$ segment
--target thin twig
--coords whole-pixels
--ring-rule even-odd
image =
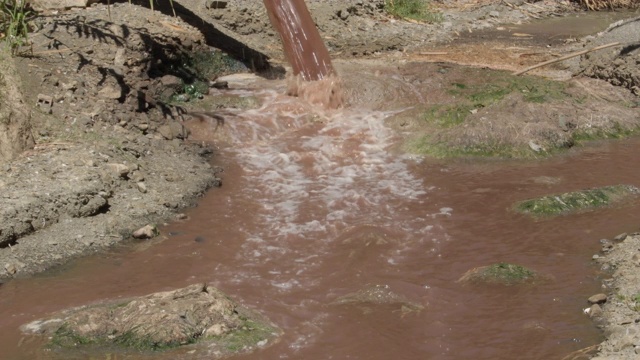
[[[560,62],[565,60],[585,54],[590,52],[607,48],[615,46],[622,45],[618,42],[615,42],[585,50],[574,53],[561,57],[557,59],[550,60],[531,66],[523,70],[513,73],[513,75],[520,75],[534,69],[554,63]]]

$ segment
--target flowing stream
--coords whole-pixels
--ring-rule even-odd
[[[187,211],[188,219],[162,228],[167,240],[139,243],[79,261],[56,273],[7,283],[0,288],[0,348],[13,359],[49,358],[35,351],[32,343],[22,341],[17,326],[57,310],[107,298],[125,297],[174,288],[197,282],[209,282],[270,318],[286,332],[277,344],[253,354],[236,357],[251,359],[467,359],[552,359],[601,341],[601,334],[583,312],[587,297],[599,291],[597,271],[589,259],[600,249],[598,239],[637,229],[637,202],[622,207],[536,221],[510,211],[515,201],[550,193],[621,183],[638,184],[640,172],[634,165],[640,145],[639,139],[601,144],[548,161],[516,163],[440,163],[403,157],[389,151],[395,134],[383,124],[388,112],[360,108],[324,110],[299,99],[282,95],[285,83],[253,84],[248,83],[231,92],[239,96],[256,96],[265,104],[258,110],[229,111],[222,131],[211,122],[196,120],[191,125],[198,137],[210,139],[217,130],[226,132],[215,161],[224,165],[224,187],[209,192],[197,207]],[[470,268],[503,261],[518,263],[554,277],[553,281],[531,287],[480,287],[463,285],[456,280]],[[335,304],[337,298],[377,284],[403,298],[404,303]],[[119,359],[161,358],[138,355],[113,355]]]
[[[197,140],[224,139],[214,142],[220,147],[215,161],[225,168],[223,187],[209,192],[195,208],[187,210],[188,219],[162,227],[163,240],[140,242],[74,262],[63,269],[37,277],[12,281],[0,286],[0,354],[2,359],[48,359],[54,355],[37,351],[33,340],[24,340],[17,327],[60,309],[98,301],[168,290],[198,282],[209,282],[249,307],[257,309],[285,331],[282,339],[270,347],[235,359],[559,359],[573,351],[598,343],[603,337],[583,311],[588,297],[600,291],[600,278],[590,257],[600,249],[599,239],[638,229],[638,201],[619,207],[536,221],[511,211],[514,202],[547,194],[622,183],[640,186],[640,168],[636,167],[640,139],[598,144],[554,159],[535,162],[440,162],[416,159],[391,152],[396,137],[383,121],[394,112],[377,110],[376,104],[327,111],[301,99],[285,96],[286,83],[236,77],[229,94],[258,97],[263,105],[255,110],[227,110],[223,127],[205,117],[190,123]],[[466,270],[498,262],[517,263],[551,276],[554,280],[534,286],[470,286],[456,282]],[[377,284],[403,301],[337,304],[337,298]],[[108,354],[109,359],[160,359],[162,355]],[[383,78],[377,80],[383,93],[402,79]],[[191,359],[198,356],[186,353],[164,357]],[[105,358],[103,354],[78,358]]]

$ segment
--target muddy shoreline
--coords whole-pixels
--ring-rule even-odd
[[[13,160],[0,165],[0,281],[33,275],[64,264],[77,257],[101,251],[132,240],[131,233],[142,226],[182,219],[181,209],[195,205],[201,194],[224,181],[222,169],[216,166],[215,145],[189,141],[188,131],[183,124],[181,109],[193,103],[172,104],[155,101],[175,90],[176,78],[147,75],[166,70],[153,61],[162,47],[188,52],[208,44],[211,29],[202,29],[168,16],[169,8],[160,7],[162,14],[135,5],[135,12],[125,3],[113,5],[111,16],[129,24],[131,35],[109,26],[104,5],[62,12],[57,19],[73,29],[79,16],[87,23],[99,24],[87,33],[109,30],[115,37],[92,45],[92,40],[83,43],[73,36],[73,31],[54,29],[50,20],[41,22],[34,38],[39,56],[17,60],[16,67],[23,80],[22,92],[32,117],[32,131],[36,145]],[[309,2],[333,56],[345,59],[408,53],[455,38],[460,31],[475,31],[561,12],[576,11],[573,7],[555,2],[546,2],[533,7],[521,0],[459,9],[444,9],[444,22],[428,26],[388,18],[383,12],[379,2],[350,1],[347,7],[342,1]],[[607,272],[613,271],[613,278],[606,280],[607,301],[598,314],[592,309],[590,314],[609,337],[600,347],[599,359],[634,359],[640,349],[640,327],[635,321],[638,313],[630,306],[640,286],[637,268],[640,237],[636,234],[616,243],[594,260]],[[213,9],[193,1],[184,1],[178,10],[187,13],[206,11],[216,30],[270,58],[273,65],[286,66],[275,35],[270,29],[259,1],[237,2],[227,8]],[[628,62],[618,64],[616,73],[601,69],[610,58],[600,54],[584,73],[594,77],[607,77],[637,94],[637,85],[629,82]],[[51,39],[57,36],[58,41],[77,41],[82,51],[68,51],[75,46],[52,47]],[[584,40],[595,45],[612,40],[605,38]],[[125,38],[127,46],[118,43],[116,37]]]

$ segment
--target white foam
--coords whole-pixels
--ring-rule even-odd
[[[384,121],[391,113],[358,109],[346,109],[331,112],[317,109],[294,98],[288,98],[274,92],[262,91],[263,106],[259,110],[237,111],[234,117],[225,123],[234,142],[228,151],[241,166],[248,185],[241,195],[259,205],[255,207],[255,223],[245,229],[247,241],[242,245],[240,256],[262,262],[287,262],[296,267],[295,274],[303,274],[318,261],[341,232],[359,224],[373,224],[380,227],[404,231],[407,244],[399,246],[397,254],[387,260],[390,265],[397,265],[410,250],[434,229],[435,215],[451,216],[452,208],[442,208],[438,214],[426,214],[422,217],[409,216],[406,207],[407,202],[423,203],[432,188],[428,188],[409,171],[408,157],[399,157],[386,150],[394,142],[394,133],[384,125]],[[300,285],[301,280],[281,275],[282,279],[271,280],[272,285],[284,292]],[[308,116],[308,112],[314,112],[315,116]]]

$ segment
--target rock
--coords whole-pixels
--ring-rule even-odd
[[[126,60],[125,55],[125,49],[123,48],[118,48],[118,50],[116,50],[116,53],[114,59],[114,65],[120,67],[124,66]]]
[[[163,125],[158,128],[158,132],[167,140],[178,139],[185,139],[188,134],[187,129],[183,125],[176,121],[171,121],[167,124]]]
[[[167,87],[174,88],[174,89],[182,87],[183,83],[182,79],[176,76],[172,75],[165,75],[160,79],[160,84],[161,82],[162,86]]]
[[[99,91],[98,92],[98,96],[103,98],[112,99],[120,99],[122,96],[122,89],[118,88],[117,89],[111,85],[107,85]]]
[[[422,305],[411,301],[404,296],[396,293],[387,285],[369,285],[355,292],[340,297],[330,304],[335,305],[353,305],[361,307],[363,306],[368,307],[379,305],[392,305],[400,308],[402,313],[406,313],[414,311],[419,311],[425,309]],[[367,312],[369,310],[364,308],[363,311]]]
[[[542,276],[531,270],[519,265],[506,263],[498,263],[490,265],[474,268],[466,272],[457,282],[481,284],[499,284],[508,286],[529,283],[533,283],[546,277]]]
[[[47,336],[51,338],[48,347],[72,349],[82,347],[108,348],[113,346],[132,351],[168,350],[189,344],[202,343],[208,354],[207,358],[225,358],[233,354],[249,352],[261,345],[265,345],[281,335],[281,331],[256,313],[238,305],[225,294],[215,288],[200,284],[195,284],[181,289],[156,293],[136,298],[124,299],[71,309],[54,314],[52,318],[39,320],[23,325],[21,329],[25,334]]]
[[[531,149],[536,152],[539,152],[544,150],[545,149],[541,146],[537,144],[532,140],[530,140],[528,144]]]
[[[211,84],[210,86],[217,89],[227,89],[229,88],[228,83],[227,81],[216,81],[212,83]]]
[[[606,186],[559,194],[554,194],[534,199],[530,199],[520,202],[515,205],[515,209],[520,212],[534,216],[552,216],[567,213],[578,212],[610,205],[638,196],[639,189],[634,186],[621,184],[621,185]]]
[[[17,271],[17,270],[16,266],[12,263],[6,263],[4,267],[6,272],[11,275],[15,274]]]
[[[147,191],[147,190],[146,186],[144,182],[138,182],[136,183],[138,190],[142,193],[146,193]]]
[[[109,163],[111,164],[107,164],[107,166],[111,171],[114,174],[118,177],[124,178],[126,179],[127,178],[130,171],[130,169],[127,165],[118,163]]]
[[[606,302],[607,301],[607,297],[605,294],[601,293],[592,296],[588,298],[588,302],[591,304],[602,304]]]
[[[81,206],[79,210],[71,215],[77,217],[86,217],[95,215],[102,211],[108,207],[108,203],[106,199],[98,195],[96,195],[89,200],[86,204]]]
[[[157,228],[153,225],[149,224],[133,232],[132,236],[137,239],[146,239],[151,238],[157,235],[159,233],[158,232]]]
[[[622,242],[623,241],[627,238],[628,234],[626,233],[622,233],[614,237],[614,240],[618,242]]]
[[[221,1],[211,0],[207,0],[205,4],[206,8],[209,9],[223,9],[227,7],[228,1]]]
[[[339,18],[343,20],[347,20],[348,19],[350,14],[349,13],[347,10],[343,9],[341,10],[339,10],[337,15],[338,15]]]
[[[589,309],[589,316],[592,318],[602,317],[603,312],[602,308],[597,304],[593,304]]]

